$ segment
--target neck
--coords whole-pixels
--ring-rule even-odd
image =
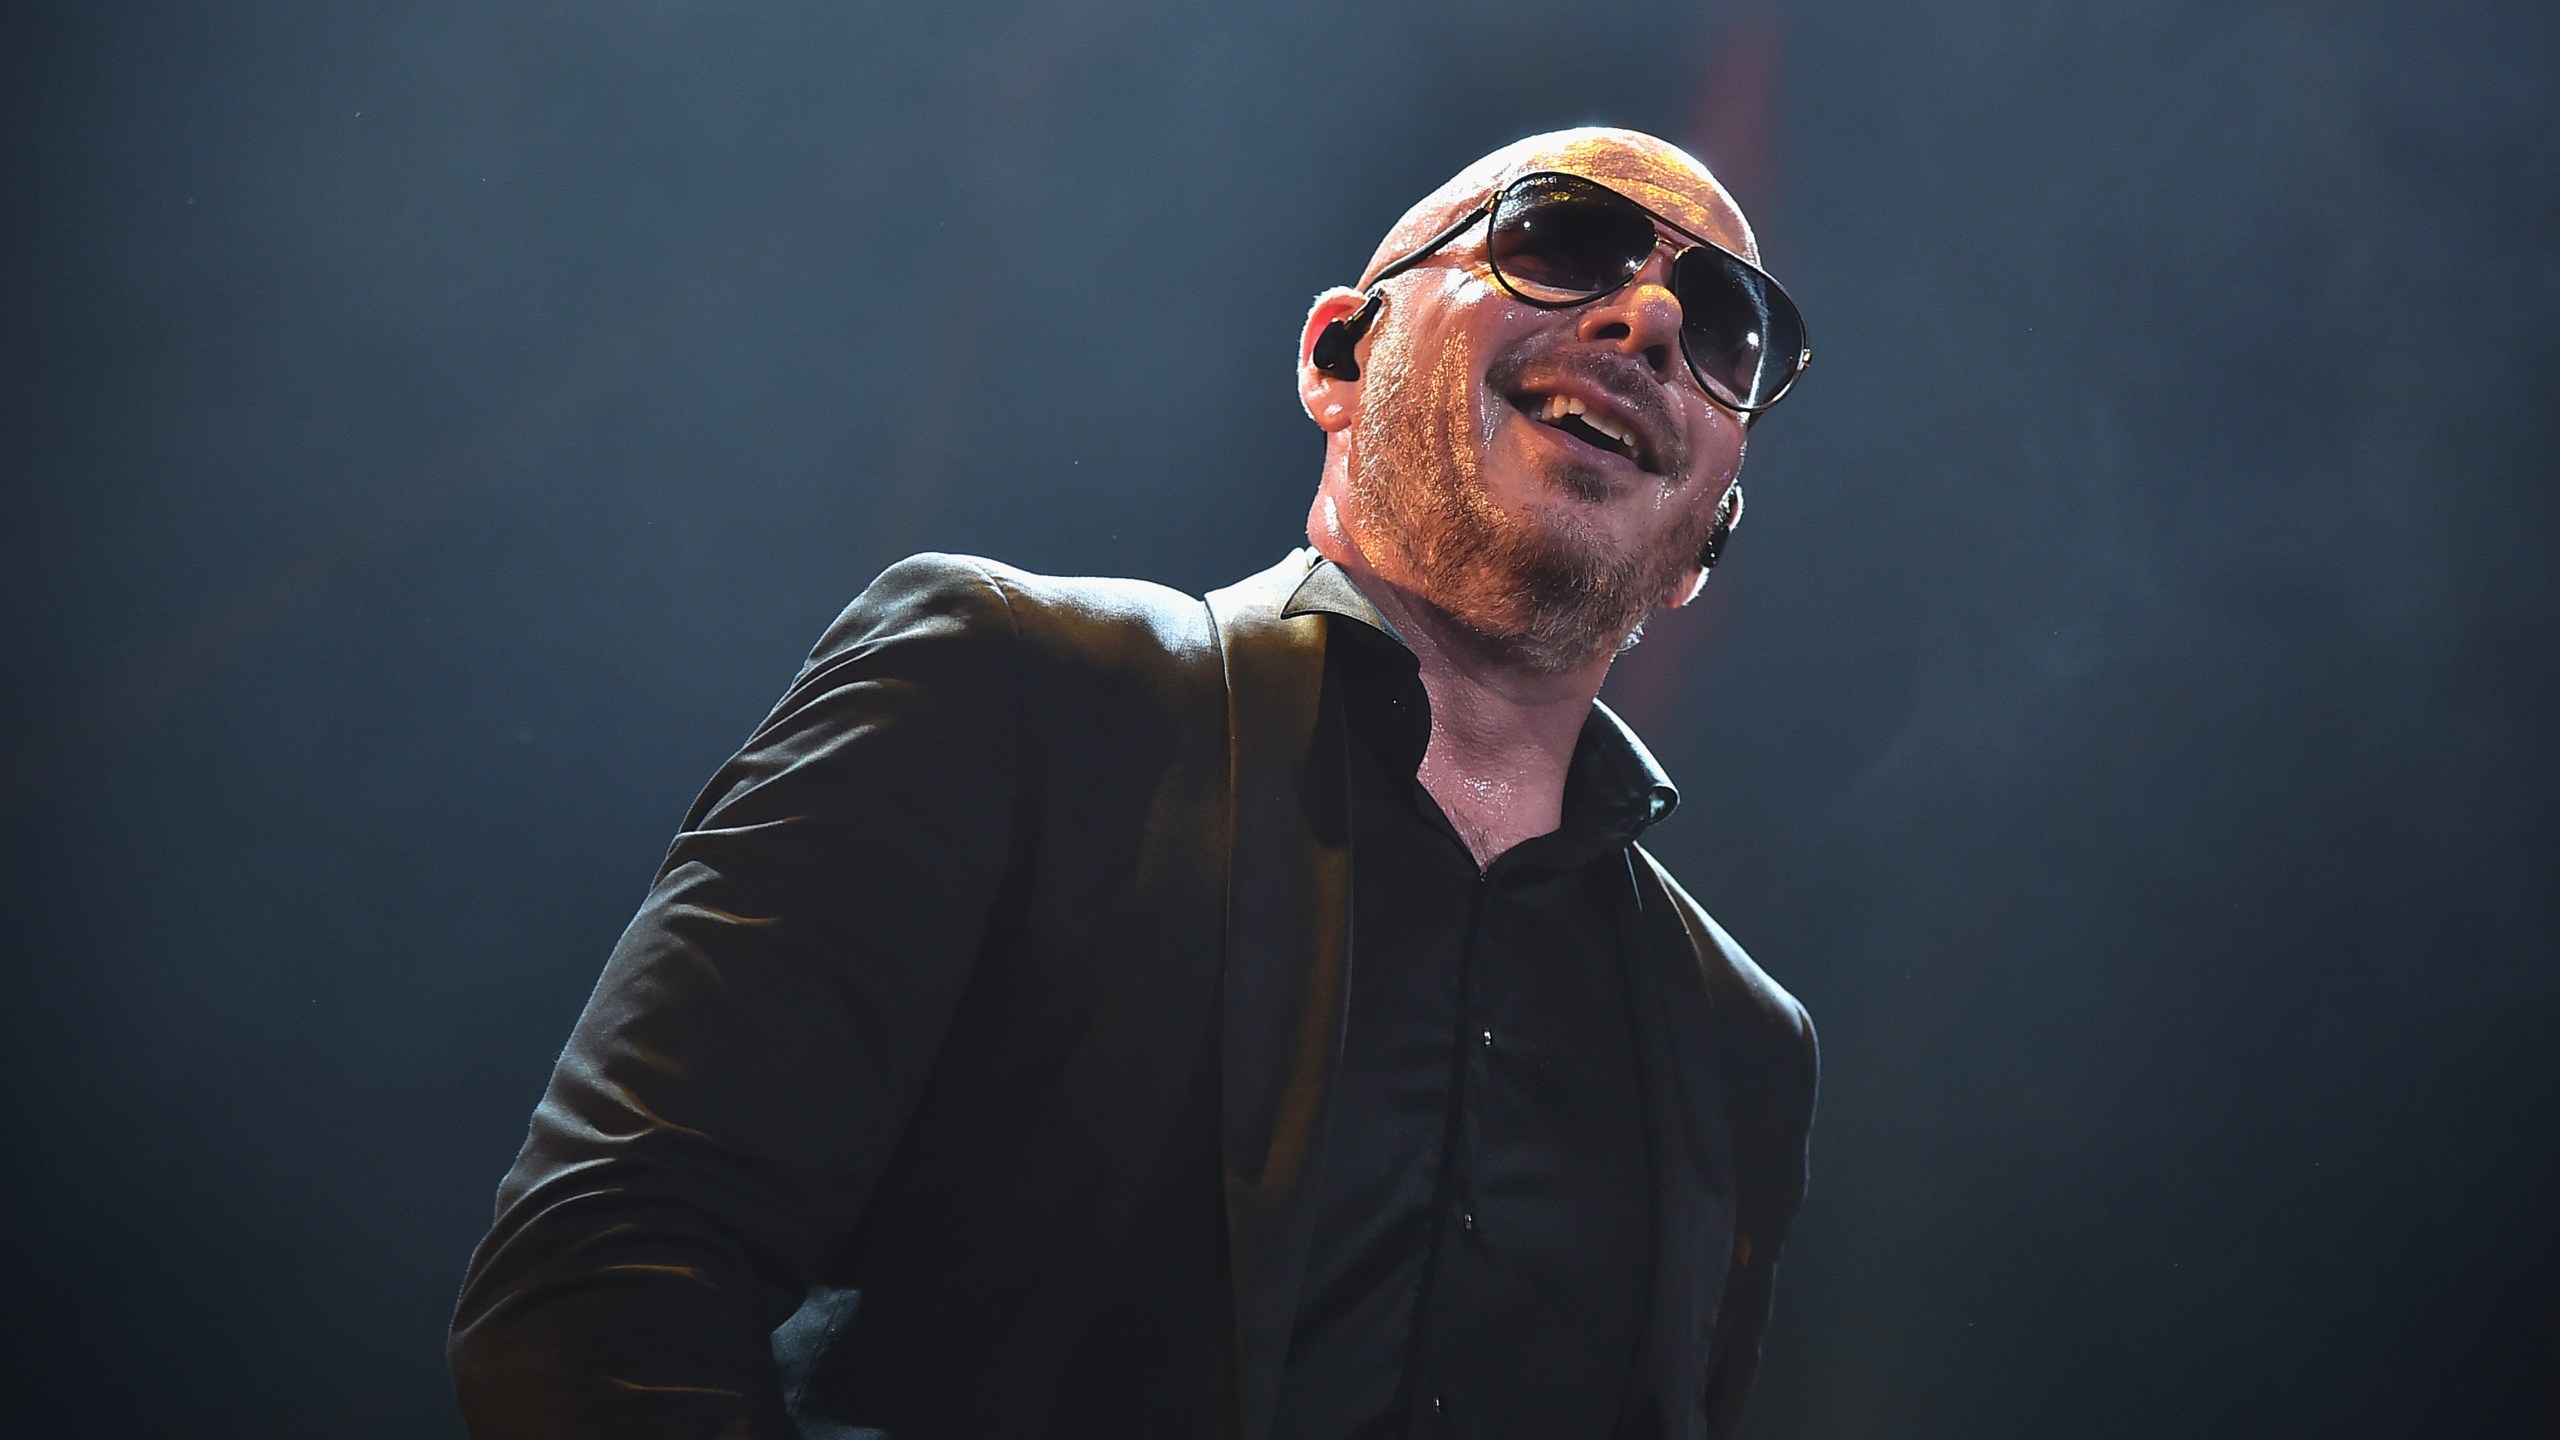
[[[1465,626],[1419,594],[1378,574],[1353,545],[1333,556],[1414,651],[1431,712],[1431,734],[1418,776],[1465,841],[1480,868],[1522,841],[1555,830],[1561,819],[1566,774],[1577,740],[1613,658],[1606,652],[1573,671],[1535,671],[1510,662]]]

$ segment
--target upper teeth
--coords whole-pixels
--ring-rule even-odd
[[[1559,394],[1548,396],[1539,418],[1546,423],[1555,424],[1570,416],[1579,417],[1585,425],[1633,451],[1634,445],[1632,432],[1619,426],[1603,415],[1590,410],[1583,401],[1574,397]]]

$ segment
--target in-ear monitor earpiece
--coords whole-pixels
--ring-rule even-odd
[[[1331,320],[1320,332],[1311,350],[1311,364],[1321,373],[1346,381],[1358,381],[1361,372],[1353,351],[1374,319],[1382,299],[1382,293],[1373,292],[1349,315]]]

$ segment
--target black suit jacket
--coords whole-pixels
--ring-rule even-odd
[[[1287,604],[1314,559],[1306,552],[1203,601],[1136,581],[1043,578],[967,557],[919,556],[889,569],[842,615],[772,714],[696,803],[568,1043],[464,1285],[450,1356],[475,1435],[1028,1437],[1268,1435],[1308,1246],[1330,1083],[1351,979],[1346,721],[1323,660],[1329,620]],[[1804,1012],[1639,848],[1620,905],[1653,1158],[1655,1285],[1622,1435],[1698,1439],[1731,1433],[1756,1361],[1778,1250],[1803,1189],[1816,1060]]]

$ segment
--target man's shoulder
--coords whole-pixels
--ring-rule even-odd
[[[1695,951],[1717,1026],[1728,1042],[1747,1046],[1768,1064],[1790,1069],[1802,1064],[1805,1083],[1811,1084],[1815,1046],[1813,1025],[1804,1006],[1756,962],[1659,861],[1639,846],[1637,851],[1666,894]]]
[[[988,600],[1003,608],[1040,612],[1104,623],[1133,620],[1149,623],[1193,624],[1203,604],[1200,598],[1154,582],[1122,577],[1044,575],[982,556],[924,551],[907,557],[886,568],[855,602],[905,603],[929,597]]]
[[[889,565],[847,608],[830,630],[829,641],[922,621],[948,626],[961,638],[983,640],[999,636],[1036,654],[1065,659],[1194,659],[1215,642],[1202,600],[1170,587],[1131,578],[1044,575],[980,556],[926,551]]]

